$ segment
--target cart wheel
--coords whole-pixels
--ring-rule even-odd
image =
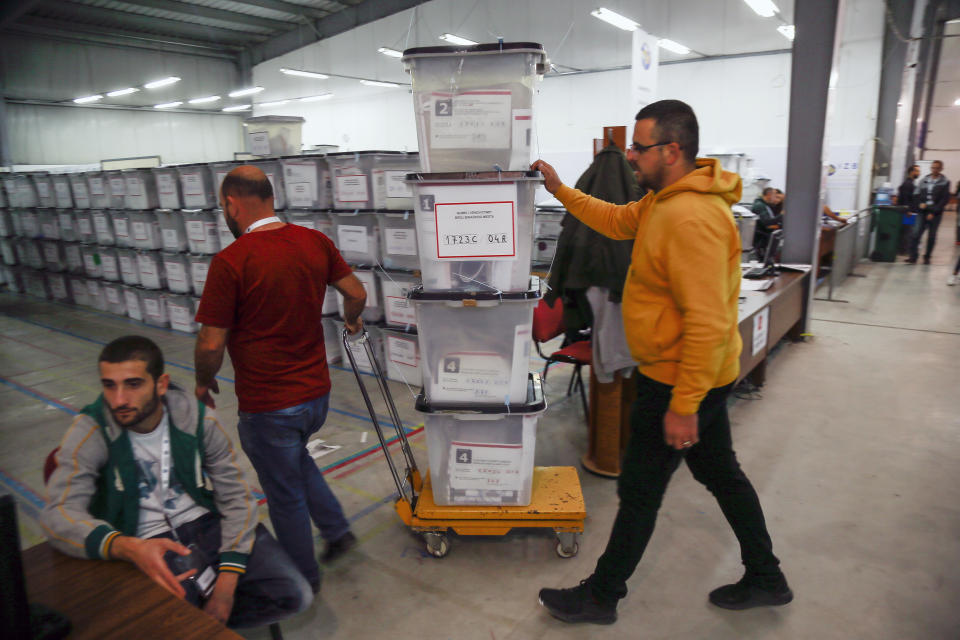
[[[579,534],[571,532],[558,532],[557,537],[556,552],[559,557],[564,558],[571,558],[577,555],[579,550],[579,541],[578,543]]]
[[[437,558],[443,558],[449,553],[449,543],[448,536],[444,533],[426,532],[424,536],[428,553]]]

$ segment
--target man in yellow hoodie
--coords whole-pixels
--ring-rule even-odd
[[[551,165],[538,159],[531,168],[542,172],[546,187],[573,215],[598,232],[615,239],[636,239],[623,294],[622,312],[631,354],[639,364],[638,393],[631,420],[632,432],[618,483],[620,504],[608,544],[592,575],[571,589],[541,589],[540,601],[552,615],[566,622],[615,623],[616,608],[652,534],[660,504],[672,473],[684,459],[694,476],[713,493],[739,541],[746,572],[741,581],[715,589],[708,597],[713,604],[730,610],[789,603],[793,597],[774,553],[757,494],[738,464],[732,444],[726,401],[739,372],[741,341],[738,330],[741,244],[730,206],[741,198],[741,177],[723,170],[716,159],[697,158],[699,131],[694,110],[679,100],[663,100],[644,107],[637,115],[628,159],[642,185],[651,190],[642,200],[618,206],[598,200],[564,185]]]

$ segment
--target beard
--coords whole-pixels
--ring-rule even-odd
[[[226,210],[224,210],[224,217],[228,228],[234,237],[235,239],[239,239],[243,234],[243,230],[240,229],[236,221],[227,214]]]
[[[108,406],[114,421],[121,427],[125,429],[129,429],[138,425],[144,421],[155,412],[160,402],[160,398],[155,385],[152,398],[146,403],[142,409],[138,409],[125,405],[115,408]]]
[[[656,192],[660,191],[663,187],[665,180],[665,175],[666,171],[663,165],[658,166],[653,174],[642,172],[634,163],[630,162],[630,165],[634,172],[642,191],[649,190]]]

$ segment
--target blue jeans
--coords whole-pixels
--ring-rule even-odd
[[[247,571],[239,577],[234,599],[234,606],[227,624],[230,628],[242,628],[263,626],[283,620],[303,611],[312,603],[313,595],[307,582],[263,525],[258,523],[252,551],[247,562]],[[212,514],[207,514],[177,528],[178,539],[185,545],[195,544],[215,567],[222,542],[220,518]],[[187,601],[196,606],[202,606],[204,601],[194,581],[187,580],[181,583],[185,587]],[[154,537],[174,538],[169,531]],[[172,552],[167,552],[165,558],[169,564]]]
[[[307,440],[322,427],[327,414],[329,395],[325,395],[308,402],[280,410],[256,413],[239,412],[238,431],[241,445],[256,471],[267,500],[268,509],[277,539],[310,584],[318,587],[320,578],[319,568],[314,552],[311,519],[327,542],[337,540],[349,531],[349,524],[338,501],[306,448]]]

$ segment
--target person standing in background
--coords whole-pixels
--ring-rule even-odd
[[[919,247],[923,233],[927,232],[926,250],[924,254],[924,264],[930,264],[930,260],[936,240],[937,231],[941,221],[944,210],[949,200],[950,181],[942,174],[943,162],[936,160],[931,164],[930,173],[922,179],[918,185],[916,196],[916,204],[918,215],[918,222],[911,247],[910,255],[906,262],[913,264],[917,262],[919,255]]]

